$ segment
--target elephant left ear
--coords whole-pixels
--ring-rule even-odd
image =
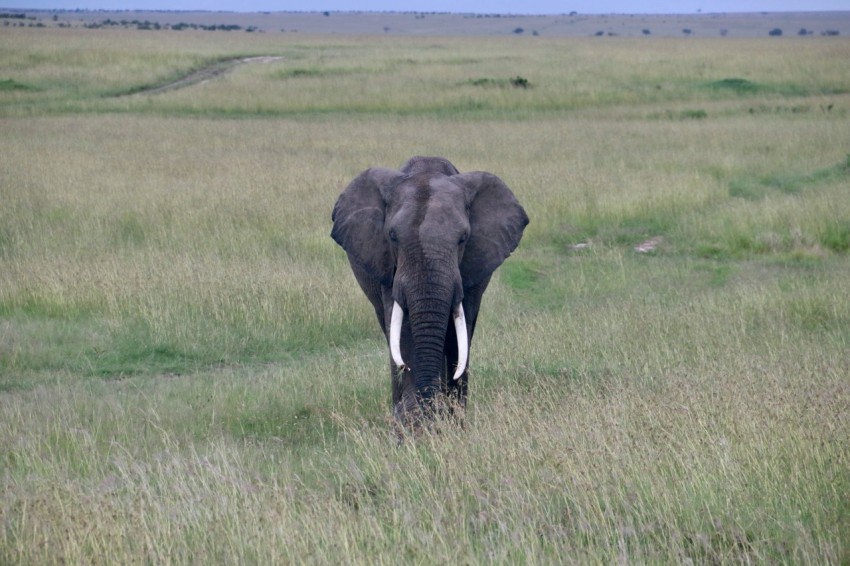
[[[494,175],[486,172],[471,172],[452,176],[451,180],[467,190],[467,200],[469,211],[470,232],[460,266],[464,288],[470,288],[487,279],[495,270],[518,246],[524,229],[529,224],[529,218],[513,193],[501,179]]]
[[[331,236],[347,253],[351,262],[366,271],[371,279],[385,285],[391,286],[394,266],[392,254],[383,231],[385,218],[386,196],[402,175],[399,171],[380,168],[372,168],[363,172],[351,182],[339,197],[334,207],[332,215],[333,226]]]

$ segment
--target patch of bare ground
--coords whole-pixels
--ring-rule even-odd
[[[199,84],[223,75],[239,65],[255,63],[267,63],[277,61],[283,59],[283,57],[277,56],[256,56],[252,57],[242,57],[229,59],[218,61],[208,66],[190,73],[178,79],[162,85],[154,86],[134,91],[129,94],[136,95],[140,94],[153,95],[158,94]]]

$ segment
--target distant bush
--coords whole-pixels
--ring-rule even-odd
[[[820,34],[823,36],[837,36],[841,33],[837,30],[827,30],[823,32]]]
[[[518,77],[511,78],[509,82],[513,86],[519,88],[523,88],[525,89],[530,88],[531,85],[528,80],[520,76],[516,76]]]
[[[769,31],[769,35],[775,37],[782,36],[783,32],[780,28],[775,28]]]
[[[513,30],[514,35],[515,34],[520,34],[524,33],[524,29],[522,27],[518,27]]]
[[[504,79],[496,79],[484,77],[483,78],[471,79],[468,81],[470,85],[481,87],[505,87],[509,86],[526,89],[531,88],[531,84],[527,79],[520,76],[517,76],[506,80]]]
[[[643,35],[651,35],[651,31],[648,29],[643,29],[642,31]]]
[[[685,35],[690,35],[693,33],[691,29],[687,28],[683,28],[682,33]]]

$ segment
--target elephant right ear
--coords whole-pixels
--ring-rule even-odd
[[[385,211],[386,195],[403,175],[400,171],[381,168],[372,168],[363,172],[352,181],[337,199],[332,215],[333,225],[331,236],[347,253],[351,262],[362,268],[373,278],[388,286],[392,285],[393,269],[394,263],[391,250],[383,231]]]

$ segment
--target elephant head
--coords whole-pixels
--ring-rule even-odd
[[[469,349],[482,297],[493,272],[518,245],[529,218],[508,187],[497,176],[484,172],[460,173],[448,160],[437,157],[413,157],[399,170],[372,167],[355,178],[340,195],[333,210],[332,237],[346,252],[356,279],[373,306],[389,346],[393,391],[394,415],[403,422],[414,415],[429,414],[444,401],[452,400],[465,407],[467,393]]]

